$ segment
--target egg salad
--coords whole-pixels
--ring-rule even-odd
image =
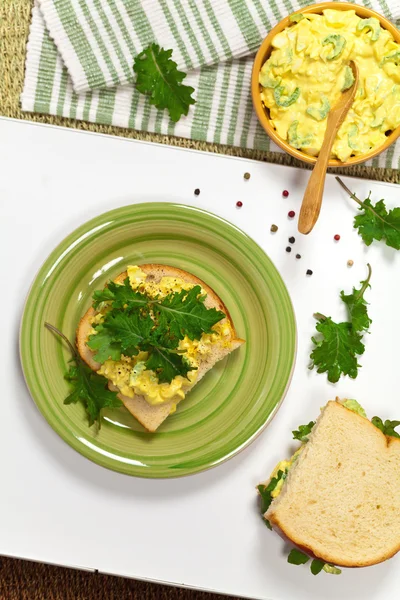
[[[232,336],[232,327],[222,312],[219,321],[212,326],[210,333],[202,333],[199,339],[192,339],[187,335],[180,339],[176,350],[190,368],[185,376],[179,375],[168,382],[160,382],[155,371],[145,367],[149,357],[149,352],[140,350],[137,354],[129,355],[122,354],[119,360],[106,359],[97,372],[112,382],[120,391],[125,396],[132,398],[136,395],[143,396],[150,405],[160,405],[172,402],[171,413],[176,409],[176,403],[183,399],[196,382],[199,376],[199,368],[201,361],[208,356],[216,345],[220,347],[229,347]],[[178,277],[163,277],[157,282],[150,278],[137,266],[127,266],[127,273],[130,287],[141,294],[146,298],[158,302],[174,294],[184,291],[188,292],[196,286]],[[96,325],[101,325],[110,308],[108,302],[103,302],[98,308],[98,312],[90,319],[93,327],[91,334],[97,336]],[[206,295],[205,291],[200,287],[200,295]]]
[[[352,156],[362,155],[382,145],[387,139],[386,134],[400,125],[400,44],[395,42],[390,32],[382,28],[377,18],[362,19],[352,10],[344,11],[325,9],[322,14],[303,14],[296,13],[291,16],[292,25],[276,35],[272,41],[273,51],[263,66],[259,75],[262,101],[269,110],[270,122],[278,134],[292,146],[314,156],[319,154],[325,133],[329,111],[338,102],[341,92],[351,87],[355,80],[348,61],[355,60],[359,71],[359,83],[354,102],[339,130],[333,145],[331,157],[344,162]]]

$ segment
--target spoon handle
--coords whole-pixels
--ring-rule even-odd
[[[304,196],[299,217],[298,226],[299,233],[308,234],[313,228],[319,216],[321,207],[325,182],[327,168],[332,146],[337,132],[338,127],[332,126],[325,136],[320,152],[310,177],[308,183]]]

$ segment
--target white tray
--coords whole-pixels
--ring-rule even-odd
[[[308,174],[301,170],[64,129],[0,119],[0,252],[2,269],[0,371],[2,390],[0,529],[0,553],[23,558],[253,598],[277,600],[387,599],[390,595],[397,597],[400,584],[400,557],[366,570],[345,570],[341,576],[311,575],[307,566],[288,566],[283,542],[263,525],[258,514],[255,485],[270,474],[277,461],[291,453],[291,430],[315,417],[323,403],[337,395],[359,399],[370,416],[400,417],[398,358],[400,277],[400,254],[378,243],[367,249],[351,226],[357,205],[346,197],[332,175],[328,177],[322,214],[314,231],[307,237],[300,236],[286,214],[292,209],[298,212]],[[206,208],[238,225],[253,237],[273,259],[284,278],[294,302],[299,336],[297,365],[289,393],[275,419],[260,438],[238,456],[211,471],[179,480],[153,481],[131,478],[104,469],[79,456],[56,435],[38,412],[24,384],[18,357],[18,329],[26,293],[41,263],[64,236],[91,217],[121,205],[150,200],[176,201]],[[367,260],[373,265],[372,288],[367,295],[373,322],[357,380],[344,379],[336,387],[327,383],[326,377],[307,370],[314,326],[313,312],[318,310],[338,318],[345,316],[338,295],[365,277]],[[363,199],[371,189],[373,201],[384,197],[390,207],[399,201],[399,186],[346,178],[346,182]],[[297,237],[291,254],[285,252],[290,235]],[[276,234],[269,233],[272,222],[280,227]],[[290,197],[282,199],[282,189],[289,189]],[[342,235],[339,244],[332,239],[335,233]],[[354,268],[347,268],[347,259],[354,259]],[[247,170],[252,176],[248,182],[242,176]],[[244,203],[240,211],[235,206],[238,199]],[[306,278],[308,267],[315,273]]]

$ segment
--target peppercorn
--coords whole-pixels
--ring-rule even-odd
[[[307,275],[311,276],[313,273],[313,271],[309,269],[306,271],[306,275]]]
[[[341,235],[338,234],[334,235],[334,239],[335,241],[339,241],[340,240],[340,236]]]
[[[290,218],[294,218],[295,216],[295,211],[292,210],[288,212],[288,217]]]
[[[278,226],[274,224],[272,224],[270,230],[271,232],[276,233],[274,232],[278,231]]]
[[[194,193],[196,196],[200,195],[200,189],[196,188],[194,191]]]
[[[287,248],[286,246],[286,252],[290,253],[292,249],[291,248],[289,245]]]
[[[296,254],[296,259],[300,259],[301,257],[301,255],[300,254]]]
[[[287,190],[283,190],[282,194],[284,198],[285,197],[288,197],[289,195],[289,191]]]
[[[354,263],[354,261],[352,260],[348,260],[347,262],[347,266],[350,267],[352,267]]]
[[[243,204],[242,201],[238,201],[236,204],[237,207],[240,208],[244,205]]]
[[[294,244],[295,243],[295,239],[292,235],[288,240],[290,244]]]
[[[245,180],[249,180],[251,176],[250,173],[246,172],[245,174],[244,172],[244,178]]]

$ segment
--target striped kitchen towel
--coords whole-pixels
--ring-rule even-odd
[[[280,151],[269,139],[258,123],[252,108],[250,89],[251,72],[254,53],[271,27],[284,16],[312,2],[308,0],[128,0],[35,0],[27,51],[25,84],[21,100],[23,110],[58,115],[100,123],[180,136],[205,141],[258,149]],[[134,87],[133,61],[135,56],[154,40],[165,48],[173,48],[173,58],[188,75],[184,82],[195,89],[196,103],[178,123],[173,123],[166,112],[156,110]],[[400,24],[400,0],[364,0],[365,4]],[[400,142],[369,164],[375,166],[400,168]]]

